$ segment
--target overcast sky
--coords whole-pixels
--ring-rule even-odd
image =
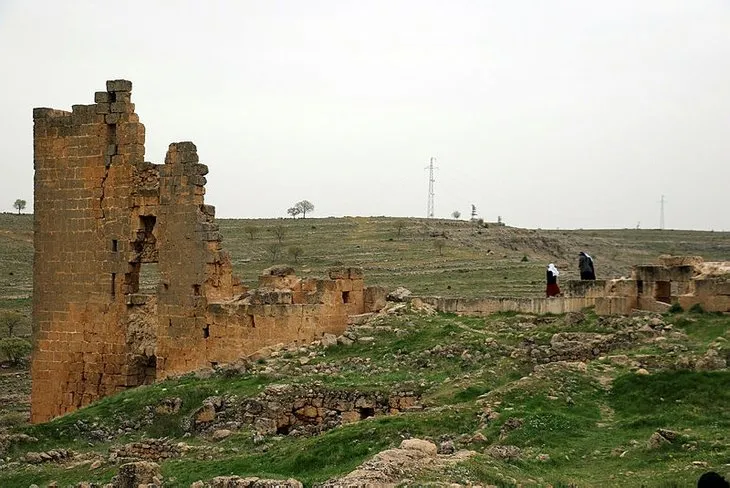
[[[281,217],[297,201],[308,198],[315,206],[314,217],[353,215],[426,216],[429,157],[436,157],[435,217],[448,217],[456,209],[465,217],[474,203],[480,216],[491,222],[500,215],[509,226],[553,228],[659,227],[660,195],[666,195],[666,227],[730,230],[730,3],[726,0],[492,0],[400,0],[80,1],[0,0],[0,162],[0,209],[9,212],[16,197],[32,201],[32,107],[43,106],[69,110],[72,104],[93,103],[93,92],[103,90],[107,79],[125,78],[133,81],[133,102],[147,130],[146,160],[162,163],[169,142],[192,140],[209,168],[206,202],[216,206],[218,217]]]

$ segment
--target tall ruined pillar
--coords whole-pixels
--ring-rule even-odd
[[[131,100],[131,82],[125,80],[107,81],[107,91],[95,93],[95,104],[73,106],[71,112],[41,108],[34,109],[34,257],[32,394],[31,421],[40,422],[76,409],[94,400],[127,387],[130,374],[127,356],[125,278],[129,271],[130,235],[137,225],[132,220],[132,195],[133,175],[144,158],[144,126],[140,123]]]
[[[196,146],[191,142],[171,143],[165,159],[165,164],[160,166],[159,245],[159,257],[161,286],[158,292],[157,373],[158,379],[208,366],[210,329],[207,306],[210,300],[230,299],[239,284],[233,279],[229,256],[221,249],[219,228],[213,221],[215,207],[204,204],[204,200],[207,166],[199,163]]]

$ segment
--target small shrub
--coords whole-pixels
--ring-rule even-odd
[[[0,339],[0,352],[14,365],[18,365],[29,356],[32,349],[32,346],[30,342],[24,339],[17,337],[9,337],[7,338]]]
[[[521,262],[528,262],[529,260],[529,259],[526,255],[522,255],[524,256],[522,257]]]
[[[697,303],[690,307],[688,311],[691,313],[696,314],[701,314],[705,313],[705,311],[701,304]]]
[[[298,258],[302,255],[303,251],[302,247],[296,246],[289,246],[288,251],[289,255],[293,258],[295,263],[298,263]]]
[[[676,314],[681,313],[684,311],[683,307],[678,303],[673,303],[670,308],[669,307],[668,313],[672,314]]]

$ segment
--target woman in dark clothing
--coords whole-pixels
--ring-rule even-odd
[[[581,280],[594,280],[596,279],[593,261],[590,255],[582,251],[579,254],[579,268]]]
[[[550,263],[547,268],[546,275],[547,279],[546,296],[549,297],[559,296],[561,292],[557,283],[559,272],[553,263]]]

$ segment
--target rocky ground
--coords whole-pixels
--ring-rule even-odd
[[[687,313],[668,315],[639,313],[629,317],[597,317],[590,312],[551,316],[500,314],[483,319],[437,314],[429,307],[392,301],[381,314],[357,316],[343,336],[327,336],[308,346],[279,344],[237,363],[121,394],[46,425],[8,429],[1,437],[0,486],[112,486],[254,487],[315,485],[333,487],[416,485],[453,486],[684,486],[708,469],[730,473],[730,414],[727,408],[730,317]],[[17,414],[28,407],[23,372],[8,372],[0,378],[11,391],[2,399],[5,410],[11,403]]]

